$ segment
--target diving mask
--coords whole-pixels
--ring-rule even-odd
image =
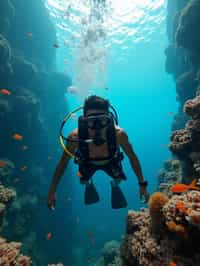
[[[97,130],[100,129],[101,129],[107,126],[111,122],[111,118],[109,114],[101,113],[97,113],[96,115],[92,114],[87,116],[87,122],[88,128]]]

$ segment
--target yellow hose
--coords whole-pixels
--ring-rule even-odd
[[[59,137],[60,143],[63,149],[70,157],[74,158],[76,156],[68,150],[65,145],[63,140],[62,136]],[[71,112],[66,116],[64,117],[63,121],[66,123],[73,115],[75,113],[84,108],[83,107],[83,106],[76,108],[75,110]]]

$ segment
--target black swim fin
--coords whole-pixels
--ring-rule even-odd
[[[121,189],[118,185],[114,185],[112,181],[111,182],[111,189],[112,187],[111,194],[111,200],[112,208],[115,209],[126,208],[127,206],[127,202],[125,197]]]
[[[86,185],[84,197],[84,203],[88,205],[91,204],[97,203],[100,199],[96,189],[92,181],[91,183],[90,183],[87,185]]]

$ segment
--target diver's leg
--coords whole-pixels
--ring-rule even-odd
[[[127,202],[125,197],[119,185],[121,181],[126,179],[126,177],[123,172],[123,170],[120,163],[115,162],[110,162],[105,168],[104,170],[107,174],[113,178],[114,179],[110,182],[111,184],[111,200],[112,208],[115,209],[123,208],[127,207]]]
[[[89,204],[93,204],[99,201],[99,196],[97,191],[92,180],[92,177],[96,170],[94,166],[92,165],[83,165],[79,167],[79,171],[82,176],[80,178],[80,183],[84,185],[85,185],[84,199],[84,203],[88,205]]]

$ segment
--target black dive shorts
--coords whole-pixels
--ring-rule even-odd
[[[113,159],[104,165],[95,165],[91,163],[85,163],[79,164],[79,172],[81,175],[80,179],[82,180],[80,181],[86,181],[90,180],[97,170],[102,170],[106,173],[111,177],[115,179],[121,179],[125,180],[127,179],[123,171],[122,165],[120,161]]]

